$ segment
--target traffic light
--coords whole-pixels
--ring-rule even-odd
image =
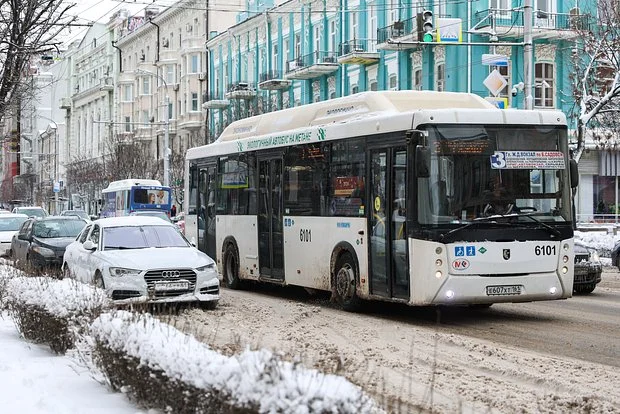
[[[433,42],[433,33],[434,29],[433,20],[433,12],[429,10],[425,10],[421,13],[417,13],[417,17],[418,41],[423,42]]]

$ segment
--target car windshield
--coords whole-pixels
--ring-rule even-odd
[[[74,211],[66,211],[61,214],[64,216],[76,216],[86,220],[89,220],[89,218],[88,214],[84,211],[72,210]]]
[[[27,215],[30,217],[38,217],[42,218],[47,216],[44,210],[36,208],[19,208],[18,213]]]
[[[33,233],[35,237],[44,238],[55,238],[70,237],[75,238],[82,230],[86,223],[81,220],[50,220],[38,221],[34,224]]]
[[[153,247],[159,248],[172,247],[189,247],[188,243],[178,231],[172,226],[163,225],[159,226],[155,225],[148,225],[146,226],[136,226],[114,227],[104,228],[103,237],[103,242],[104,250],[111,249],[137,249]]]
[[[19,230],[20,226],[27,220],[27,217],[0,217],[0,231],[15,231]]]

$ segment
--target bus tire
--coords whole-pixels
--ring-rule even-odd
[[[224,277],[227,287],[231,289],[241,289],[241,281],[239,278],[239,258],[238,251],[234,243],[229,243],[226,248],[224,255],[224,265],[223,269]]]
[[[334,279],[333,290],[336,300],[342,307],[345,311],[356,311],[360,309],[362,301],[357,295],[357,285],[359,277],[358,269],[357,265],[350,252],[346,251],[338,257],[334,270]]]

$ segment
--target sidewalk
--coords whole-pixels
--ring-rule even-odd
[[[124,395],[112,392],[92,378],[86,368],[79,366],[70,357],[54,355],[47,346],[32,344],[22,339],[11,319],[5,314],[0,314],[0,406],[5,413],[42,414],[52,414],[97,413],[131,414],[144,413],[131,404]]]

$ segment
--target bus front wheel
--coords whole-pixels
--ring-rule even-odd
[[[224,276],[227,286],[232,289],[240,289],[241,285],[241,282],[239,278],[239,262],[238,253],[236,248],[233,243],[229,243],[225,251],[224,258]]]
[[[335,267],[334,288],[335,298],[345,311],[355,311],[359,309],[361,305],[361,301],[357,294],[356,288],[358,276],[356,263],[351,253],[345,251],[338,259]]]

